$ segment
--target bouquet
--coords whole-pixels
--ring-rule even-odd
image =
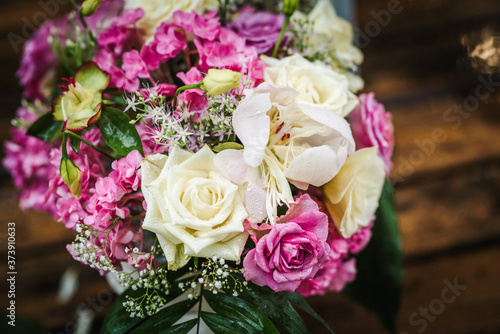
[[[204,323],[214,333],[278,333],[278,328],[291,333],[309,332],[295,308],[307,311],[331,330],[302,297],[342,290],[379,314],[385,326],[393,331],[401,284],[401,254],[390,186],[385,180],[390,171],[393,140],[391,116],[371,93],[356,95],[364,86],[356,71],[364,56],[353,44],[353,26],[338,16],[328,0],[319,0],[310,11],[298,7],[298,0],[286,0],[273,8],[230,1],[196,0],[192,1],[86,0],[64,17],[46,22],[25,46],[19,76],[25,95],[13,124],[12,141],[6,143],[4,165],[11,173],[19,192],[20,207],[47,211],[77,235],[67,249],[76,260],[114,281],[119,296],[104,322],[103,333],[155,332],[186,333]],[[194,315],[190,320],[182,317],[191,310]]]

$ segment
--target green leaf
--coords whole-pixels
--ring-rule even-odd
[[[143,320],[143,319],[135,317],[131,318],[128,312],[124,309],[123,303],[127,301],[126,297],[127,295],[135,298],[138,297],[146,291],[140,289],[135,291],[131,289],[127,289],[126,291],[119,296],[112,306],[110,310],[105,317],[103,325],[101,329],[101,334],[122,334],[126,333]]]
[[[313,317],[320,322],[332,333],[334,333],[333,331],[325,320],[318,315],[314,310],[305,300],[298,292],[291,293],[289,292],[282,292],[289,301],[294,305],[300,309],[301,309]]]
[[[49,141],[54,138],[57,134],[61,132],[62,127],[63,123],[62,121],[55,121],[53,118],[52,113],[49,112],[41,117],[31,125],[27,131],[28,135],[32,136],[44,141]]]
[[[194,299],[192,300],[187,300],[176,303],[163,309],[154,315],[149,317],[133,330],[128,333],[132,334],[140,334],[157,333],[161,333],[163,329],[169,328],[191,309],[199,300]]]
[[[77,138],[72,136],[70,136],[70,145],[75,153],[79,153],[81,141]]]
[[[161,330],[156,333],[165,334],[187,334],[197,323],[197,319],[193,319],[188,321],[187,321],[171,327],[170,328]]]
[[[216,334],[234,334],[238,333],[245,334],[257,334],[268,333],[259,330],[249,324],[236,319],[225,317],[217,314],[205,312],[201,312],[201,317],[207,326]]]
[[[139,135],[134,125],[130,124],[130,119],[126,114],[119,110],[107,107],[104,107],[99,120],[99,127],[101,131],[102,137],[108,146],[116,152],[124,156],[134,150],[138,150],[143,155],[142,143]]]
[[[378,315],[383,325],[392,333],[396,333],[396,320],[399,310],[401,298],[403,277],[403,261],[401,244],[398,229],[392,190],[388,181],[386,179],[372,230],[372,239],[366,248],[357,257],[357,279],[345,288],[344,292],[353,299],[374,312]]]
[[[215,294],[208,292],[203,295],[210,306],[218,315],[241,321],[249,325],[256,330],[266,333],[279,333],[278,331],[270,319],[265,316],[256,306],[238,297],[221,293]]]
[[[145,294],[146,290],[142,289],[133,290],[129,288],[117,298],[104,320],[101,330],[101,334],[125,334],[148,319],[148,317],[142,319],[137,317],[131,318],[129,312],[128,313],[122,304],[127,301],[126,297],[129,296],[135,298],[139,297]],[[167,303],[173,300],[183,293],[182,292],[175,283],[171,287],[168,295],[163,295]]]
[[[283,294],[273,292],[269,287],[261,287],[249,282],[247,289],[240,293],[239,297],[251,303],[261,311],[274,323],[291,334],[305,334],[310,333],[300,316],[291,305],[287,298]]]
[[[233,149],[240,150],[244,148],[243,145],[240,144],[236,142],[223,142],[225,143],[220,143],[214,146],[212,149],[214,152],[218,153],[224,150],[231,149]]]

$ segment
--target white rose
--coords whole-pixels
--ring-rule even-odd
[[[313,63],[297,54],[279,60],[274,58],[263,56],[261,58],[267,65],[264,72],[264,81],[274,85],[278,85],[290,87],[296,90],[299,94],[296,98],[296,102],[300,104],[312,106],[334,112],[343,117],[347,116],[358,104],[358,99],[349,89],[349,82],[347,78],[318,61]]]
[[[334,8],[329,0],[319,0],[308,16],[308,20],[312,23],[312,30],[314,34],[311,38],[319,43],[324,43],[329,40],[336,52],[338,59],[351,65],[360,65],[363,61],[363,54],[358,48],[353,45],[354,35],[352,24],[337,15]]]
[[[162,22],[171,20],[175,11],[182,11],[187,13],[191,12],[195,12],[199,14],[206,10],[213,10],[218,8],[218,0],[177,0],[173,1],[157,0],[125,0],[125,9],[129,9],[142,8],[145,13],[144,17],[139,20],[137,24],[144,32],[145,39],[151,39],[157,28]]]
[[[195,154],[178,149],[173,149],[169,157],[159,154],[146,157],[142,164],[142,189],[147,206],[143,228],[155,232],[167,259],[169,269],[175,270],[185,265],[192,256],[209,258],[214,256],[233,261],[239,261],[242,252],[248,235],[244,233],[243,222],[247,215],[240,193],[239,187],[228,180],[216,171],[214,164],[215,155],[207,145]]]
[[[382,160],[378,155],[377,147],[371,147],[358,150],[349,156],[338,174],[329,182],[323,186],[325,197],[325,204],[335,224],[343,237],[349,238],[361,228],[367,226],[370,222],[377,208],[381,194],[385,176],[384,165]]]

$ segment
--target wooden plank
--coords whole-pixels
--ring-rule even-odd
[[[451,255],[420,264],[407,267],[405,273],[404,294],[401,311],[398,320],[399,334],[416,333],[421,329],[425,333],[448,334],[497,333],[500,328],[500,289],[497,284],[500,276],[500,266],[494,264],[500,262],[500,246],[495,246],[456,256]],[[326,319],[336,333],[370,333],[379,334],[385,333],[375,318],[360,307],[338,294],[327,294],[326,296],[310,298],[311,304],[320,315]],[[313,328],[312,333],[322,334],[327,332],[310,317],[306,317],[307,325]],[[448,302],[454,297],[448,285],[455,286],[455,279],[458,287],[454,300],[449,303],[443,302],[441,307],[442,294]],[[423,329],[423,314],[420,308],[430,309],[429,314],[431,320],[425,320],[427,327]]]
[[[475,111],[468,112],[464,109],[466,117],[457,112],[452,111],[455,105],[462,105],[468,100],[461,100],[449,98],[440,101],[426,100],[403,107],[396,107],[392,109],[395,128],[395,140],[396,146],[393,158],[394,166],[391,176],[396,183],[404,183],[417,174],[427,174],[471,164],[477,161],[493,160],[500,157],[500,141],[492,139],[498,137],[498,125],[500,121],[500,115],[497,111],[498,105],[492,96]]]

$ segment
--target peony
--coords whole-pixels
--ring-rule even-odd
[[[257,168],[261,176],[258,183],[247,178],[248,183],[262,185],[268,192],[260,192],[261,200],[247,193],[246,200],[252,202],[256,208],[263,200],[266,204],[267,213],[272,223],[276,214],[276,207],[281,203],[291,203],[293,198],[288,181],[301,189],[307,189],[308,185],[321,186],[331,180],[340,169],[348,155],[354,151],[354,141],[347,121],[337,114],[327,110],[318,109],[307,105],[299,105],[294,101],[298,93],[292,89],[263,83],[253,90],[247,90],[246,95],[234,112],[233,123],[235,133],[245,147],[243,151],[226,150],[220,153],[218,158],[234,162],[224,173],[236,183],[244,183],[245,177],[241,178],[241,174],[253,174],[248,168]],[[243,159],[238,159],[237,155],[242,155]],[[250,209],[249,214],[253,217],[253,213]],[[241,162],[248,166],[241,166]]]
[[[154,0],[125,0],[125,9],[142,8],[145,13],[144,17],[138,21],[138,27],[143,30],[144,35],[147,39],[152,37],[160,24],[165,21],[171,21],[174,13],[177,11],[182,11],[187,13],[194,12],[202,14],[204,10],[212,10],[218,8],[218,1],[214,0],[178,0],[174,1]]]
[[[239,187],[226,179],[217,172],[214,166],[214,153],[206,146],[195,154],[178,149],[173,149],[168,157],[160,154],[146,157],[142,163],[142,189],[147,206],[146,215],[143,224],[143,228],[155,232],[167,259],[169,269],[175,270],[185,265],[191,257],[216,257],[234,261],[239,261],[248,235],[244,233],[243,222],[247,215],[239,190]]]
[[[323,187],[325,198],[325,204],[338,230],[344,238],[349,238],[361,228],[369,225],[374,214],[378,206],[378,202],[381,194],[385,176],[384,169],[384,164],[377,154],[377,149],[373,147],[358,150],[349,156],[338,174],[329,182]]]
[[[291,206],[287,213],[278,220],[276,225],[272,226],[269,232],[257,240],[257,235],[253,236],[257,246],[247,254],[243,262],[245,278],[260,286],[268,286],[275,291],[287,291],[294,292],[304,280],[312,278],[329,260],[330,249],[326,241],[328,234],[328,219],[327,215],[319,211],[317,204],[307,195],[303,195]]]
[[[350,114],[349,119],[353,133],[354,138],[358,149],[368,147],[377,146],[379,154],[385,164],[385,169],[387,176],[392,168],[391,160],[394,144],[392,117],[391,113],[385,111],[384,106],[376,101],[373,93],[359,95],[360,105]]]
[[[279,60],[271,57],[261,56],[261,59],[268,65],[264,71],[264,81],[274,85],[278,85],[287,86],[297,90],[299,94],[296,98],[297,103],[316,107],[334,112],[343,117],[347,116],[358,104],[358,99],[349,89],[349,81],[345,76],[336,72],[319,61],[313,63],[297,54]]]

